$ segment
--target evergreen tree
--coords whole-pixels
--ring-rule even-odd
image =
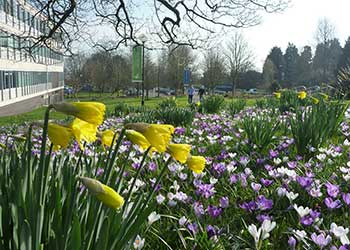
[[[345,44],[343,50],[342,48],[342,53],[339,59],[337,67],[339,72],[339,70],[348,66],[350,66],[350,38],[349,36]]]
[[[263,68],[263,83],[265,87],[265,88],[269,88],[274,81],[275,81],[274,77],[276,72],[276,68],[272,60],[267,57],[264,63]]]
[[[271,60],[271,61],[274,65],[275,69],[274,78],[272,78],[280,83],[284,80],[284,72],[285,62],[282,51],[279,47],[276,46],[272,48],[267,58]]]
[[[297,85],[298,77],[298,70],[297,72],[299,57],[298,50],[294,44],[290,43],[289,43],[285,53],[284,55],[285,65],[285,75],[284,77],[285,81],[285,86],[288,87],[292,87],[293,85]]]
[[[339,39],[333,39],[324,43],[320,43],[317,45],[315,55],[313,61],[313,72],[315,80],[320,84],[323,83],[327,83],[334,82],[338,63],[340,56],[342,53],[342,49],[338,40]]]
[[[304,46],[303,51],[302,51],[300,56],[298,59],[297,67],[298,77],[298,83],[301,84],[305,85],[309,85],[311,84],[312,74],[312,50],[310,46]]]

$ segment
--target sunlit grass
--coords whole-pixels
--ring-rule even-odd
[[[101,102],[105,104],[107,108],[107,113],[113,112],[116,104],[121,102],[131,106],[141,106],[141,97],[118,97],[112,96],[108,93],[102,94],[103,95],[97,94],[81,93],[75,98],[66,98],[65,101],[97,101]],[[41,120],[44,115],[45,107],[41,107],[29,112],[18,115],[11,116],[5,117],[0,117],[0,126],[4,126],[14,124],[22,124],[26,122]],[[160,101],[168,97],[156,97],[154,98],[150,98],[147,100],[145,100],[145,106],[151,108],[155,108]],[[182,96],[177,98],[177,104],[182,107],[187,106],[187,96]],[[52,112],[50,119],[63,119],[66,117],[60,113]],[[247,106],[254,106],[256,99],[247,99]],[[233,100],[227,98],[226,101]]]

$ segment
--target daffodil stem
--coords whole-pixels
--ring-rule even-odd
[[[143,205],[140,213],[142,213],[146,206],[149,202],[149,201],[152,197],[155,192],[155,191],[157,188],[157,187],[165,173],[171,160],[172,160],[172,157],[169,157],[165,163],[165,164],[160,173],[151,191],[148,195]]]
[[[45,172],[47,172],[48,171],[43,169],[45,165],[46,147],[47,140],[48,126],[49,116],[51,107],[50,106],[46,109],[45,113],[43,131],[42,136],[42,140],[40,156],[39,165],[39,175],[41,179],[40,186],[40,204],[43,205],[44,201],[44,194],[43,192],[44,188],[43,186],[44,184],[42,179]]]
[[[135,176],[134,176],[132,184],[129,188],[129,190],[122,209],[122,213],[124,213],[125,210],[127,205],[132,192],[134,186],[139,175],[144,164],[146,158],[152,146],[149,146],[145,152],[144,151],[143,157],[141,161],[140,165],[137,171]]]
[[[118,153],[118,151],[125,133],[125,129],[123,128],[121,131],[116,144],[113,150],[112,147],[110,149],[108,155],[107,162],[107,166],[104,177],[103,178],[104,183],[109,183],[111,177],[111,173],[113,166],[113,164],[115,160]],[[113,142],[115,140],[116,134],[115,134],[113,138]],[[112,155],[112,150],[113,152],[113,154]]]

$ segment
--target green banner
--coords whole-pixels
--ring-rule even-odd
[[[134,48],[133,46],[132,63],[132,81],[135,82],[142,82],[142,58],[142,46],[135,46]]]

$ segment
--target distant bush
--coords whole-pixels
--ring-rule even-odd
[[[255,117],[247,116],[242,120],[242,127],[245,132],[249,142],[249,145],[257,149],[255,150],[259,152],[263,152],[274,140],[276,132],[279,127],[279,123],[276,119],[269,116],[265,114],[260,115]]]
[[[317,104],[304,109],[300,108],[296,110],[296,114],[295,118],[290,119],[291,130],[295,143],[298,154],[305,156],[308,156],[310,153],[310,147],[318,148],[326,143],[335,134],[339,127],[341,122],[344,118],[344,116],[347,106],[341,103],[327,103],[322,101]]]
[[[229,112],[231,116],[233,116],[243,110],[246,105],[246,100],[244,99],[239,99],[237,100],[231,101],[228,105],[228,112]]]
[[[126,103],[120,102],[118,103],[116,103],[114,110],[114,116],[122,116],[126,115],[130,112],[130,108]]]
[[[176,108],[177,106],[176,99],[173,97],[169,98],[167,98],[161,101],[158,105],[159,109],[172,108]]]
[[[220,111],[224,104],[224,97],[220,95],[211,95],[213,96],[209,96],[202,101],[201,103],[202,109],[204,113],[216,113]]]
[[[193,110],[189,108],[178,108],[174,107],[176,108],[171,108],[159,109],[154,111],[154,118],[159,121],[163,123],[170,124],[177,126],[187,126],[191,125],[195,116],[195,110]]]

